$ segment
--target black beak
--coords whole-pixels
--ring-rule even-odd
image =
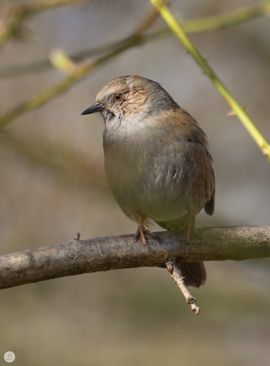
[[[82,112],[81,115],[86,115],[98,112],[102,112],[104,108],[103,107],[100,103],[96,103],[94,104]]]

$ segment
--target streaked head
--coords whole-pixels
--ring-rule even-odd
[[[157,82],[138,76],[120,76],[106,84],[97,95],[95,104],[83,111],[82,115],[98,112],[102,112],[105,122],[108,122],[115,117],[120,118],[129,117],[134,114],[143,113],[149,115],[156,112],[170,108],[176,104],[166,91]]]

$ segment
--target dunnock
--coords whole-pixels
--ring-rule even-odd
[[[178,105],[166,91],[157,82],[138,76],[121,76],[107,83],[97,95],[95,104],[84,111],[82,115],[98,112],[102,112],[105,123],[105,129],[103,137],[105,168],[110,187],[115,198],[121,208],[127,216],[139,224],[137,234],[143,243],[147,243],[145,225],[150,218],[162,227],[176,234],[185,232],[186,239],[189,240],[195,224],[195,216],[203,207],[208,215],[212,215],[214,210],[215,182],[211,156],[208,150],[208,144],[205,134],[191,115]],[[185,284],[198,287],[206,281],[206,271],[202,262],[181,262],[179,259],[178,263],[185,279]]]

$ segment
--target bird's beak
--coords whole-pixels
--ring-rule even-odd
[[[81,114],[82,115],[86,115],[98,112],[102,112],[104,109],[104,108],[101,104],[97,102],[97,103],[94,104],[88,108],[84,110]]]

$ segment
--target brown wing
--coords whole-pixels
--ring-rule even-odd
[[[211,156],[208,151],[207,146],[203,145],[200,143],[192,141],[193,142],[189,142],[187,150],[187,158],[191,160],[192,166],[192,179],[190,179],[191,188],[190,195],[190,210],[196,215],[203,207],[208,215],[212,215],[214,210],[215,183],[215,179],[212,164],[212,160]]]
[[[168,111],[164,114],[159,131],[166,130],[166,145],[172,146],[176,149],[178,149],[178,153],[175,153],[174,158],[175,165],[179,164],[179,169],[182,175],[181,188],[183,194],[183,186],[189,197],[189,210],[196,215],[203,207],[208,215],[212,215],[214,211],[215,191],[215,178],[212,163],[212,158],[208,150],[208,142],[205,134],[196,121],[189,113],[182,108],[178,107],[172,111]]]
[[[208,215],[213,215],[215,206],[215,190],[214,188],[211,199],[208,201],[204,207],[205,211]]]
[[[198,202],[202,199],[202,195],[207,200],[204,206],[205,211],[208,215],[212,215],[214,213],[215,201],[215,177],[212,164],[213,160],[208,150],[208,145],[207,138],[204,132],[200,127],[195,119],[186,111],[181,106],[178,110],[178,118],[174,120],[180,135],[184,136],[189,143],[189,147],[187,150],[187,158],[191,160],[195,168],[197,178],[193,188],[194,200]]]

